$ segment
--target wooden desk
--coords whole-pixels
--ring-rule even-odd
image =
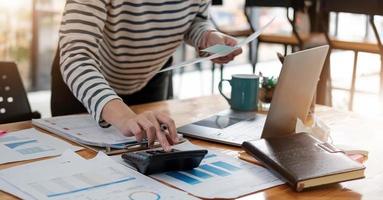
[[[362,147],[370,152],[369,158],[365,164],[367,166],[365,179],[342,183],[324,187],[313,190],[300,193],[295,192],[285,185],[280,186],[240,198],[243,199],[256,199],[260,200],[267,199],[316,199],[320,200],[337,199],[347,200],[352,199],[383,199],[383,119],[377,119],[361,117],[353,113],[337,111],[327,107],[318,107],[316,114],[320,118],[330,126],[334,143],[355,144]],[[160,110],[170,114],[179,126],[201,119],[224,109],[228,108],[226,101],[219,96],[210,96],[184,100],[174,100],[148,104],[135,106],[132,108],[137,112],[142,112],[146,110]],[[234,147],[197,140],[192,140],[193,143],[198,145],[216,148],[232,156],[236,156],[241,149]],[[10,124],[0,125],[0,129],[5,129],[9,131],[23,129],[31,127],[30,121]],[[83,150],[79,152],[83,157],[88,158],[95,156],[95,152],[88,150]],[[0,191],[0,199],[5,200],[17,198]],[[0,165],[0,169],[22,164],[27,162],[19,162],[17,163]]]

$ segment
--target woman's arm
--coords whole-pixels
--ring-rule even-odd
[[[210,0],[201,0],[200,9],[193,22],[191,26],[185,35],[185,41],[190,44],[194,46],[198,50],[203,49],[216,44],[222,44],[231,46],[235,46],[237,43],[236,39],[234,38],[218,32],[215,30],[209,21],[209,14]],[[223,57],[217,58],[212,61],[218,64],[223,64],[227,63],[231,61],[238,55],[242,53],[242,49],[240,48],[228,55]]]
[[[110,0],[68,0],[65,6],[63,17],[60,29],[59,39],[60,61],[60,68],[64,81],[77,99],[80,101],[97,122],[103,122],[101,114],[102,109],[107,102],[114,99],[119,99],[118,95],[113,90],[100,72],[102,65],[99,59],[99,45],[102,38],[103,31],[107,14],[106,6]]]
[[[209,14],[210,0],[201,0],[201,2],[199,10],[194,19],[190,27],[186,33],[184,37],[184,40],[189,44],[193,46],[198,49],[200,46],[201,42],[203,39],[204,34],[212,30],[215,30],[211,23],[209,21]]]
[[[100,125],[107,125],[112,124],[124,134],[128,136],[136,136],[137,140],[147,137],[151,145],[157,137],[165,150],[170,150],[170,144],[178,142],[174,122],[167,116],[161,113],[153,112],[148,112],[137,115],[126,105],[109,85],[100,71],[102,64],[99,59],[100,55],[99,50],[99,45],[102,38],[103,31],[107,14],[107,5],[110,0],[68,0],[66,5],[60,30],[59,48],[60,50],[60,68],[64,81],[77,99],[86,107],[88,111]],[[161,131],[159,127],[160,122],[166,124],[169,129],[168,139]]]

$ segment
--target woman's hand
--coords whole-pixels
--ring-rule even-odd
[[[237,45],[237,43],[236,39],[232,37],[219,32],[213,31],[209,31],[205,33],[204,38],[202,41],[201,49],[205,49],[206,48],[217,44],[221,44],[230,46],[234,47],[233,46]],[[233,60],[234,58],[242,53],[242,48],[238,48],[240,49],[237,49],[233,52],[223,57],[221,57],[211,60],[215,63],[220,64],[225,64]]]
[[[120,100],[115,99],[111,101],[106,104],[103,110],[102,115],[103,119],[110,123],[114,126],[123,134],[127,136],[135,136],[138,142],[146,138],[148,142],[149,147],[151,147],[155,141],[157,139],[166,152],[171,150],[171,145],[178,143],[177,133],[174,121],[168,116],[160,112],[152,111],[148,111],[143,113],[137,114],[132,111],[127,105]],[[167,125],[167,131],[161,130],[161,124]]]

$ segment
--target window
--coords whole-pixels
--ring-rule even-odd
[[[50,85],[50,78],[51,64],[57,47],[58,35],[58,31],[65,0],[13,0],[11,1],[6,1],[0,4],[0,60],[5,61],[12,61],[17,63],[20,72],[25,86],[27,90],[38,90],[49,89]]]

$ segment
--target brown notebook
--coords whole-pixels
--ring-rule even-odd
[[[246,152],[253,156],[258,160],[262,162],[277,176],[286,181],[298,192],[308,188],[327,184],[340,182],[357,179],[364,178],[364,171],[365,167],[361,164],[349,158],[345,154],[328,143],[324,143],[318,140],[306,133],[298,133],[278,138],[271,138],[244,142],[242,145]]]

